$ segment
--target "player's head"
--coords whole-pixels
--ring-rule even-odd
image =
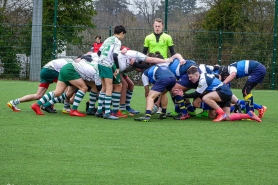
[[[157,58],[164,59],[164,58],[159,51],[154,52],[156,53],[149,53],[148,56],[151,57]]]
[[[163,29],[163,22],[161,18],[156,18],[154,21],[153,27],[154,31],[154,33],[158,34],[162,33]]]
[[[228,75],[229,77],[228,66],[220,66],[218,72],[219,76],[220,74],[221,80],[222,81],[224,81],[227,77]]]
[[[114,33],[121,41],[124,37],[124,36],[127,32],[125,28],[121,25],[117,26],[114,28]]]
[[[137,66],[136,64],[135,70],[138,72],[142,72],[154,65],[155,64],[148,63],[141,61],[139,61]]]
[[[195,83],[199,80],[200,74],[198,68],[195,66],[190,67],[187,71],[187,74],[189,78],[190,81],[194,83]]]
[[[121,46],[121,50],[126,49],[126,50],[130,50],[130,48],[126,46]]]

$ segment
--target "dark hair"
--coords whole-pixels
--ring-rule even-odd
[[[148,53],[148,55],[146,56],[151,57],[155,57],[155,54],[153,53]]]
[[[225,78],[223,77],[229,76],[228,67],[229,66],[220,66],[218,72],[218,73],[221,77],[221,80]]]
[[[164,58],[159,51],[154,52],[156,53],[149,53],[148,56],[151,57],[157,58],[164,59]]]
[[[198,72],[199,72],[197,67],[190,67],[187,71],[188,76],[189,75],[194,74]]]
[[[126,29],[121,25],[117,26],[114,28],[114,34],[119,34],[123,32],[123,34],[127,33]]]
[[[101,39],[101,37],[102,36],[98,35],[94,38],[97,39],[97,38]]]
[[[135,62],[133,65],[134,68],[142,69],[142,71],[143,71],[154,65],[155,64],[148,63],[141,61],[137,61],[139,62]]]
[[[80,58],[84,55],[83,54],[78,56],[77,57],[76,59]]]

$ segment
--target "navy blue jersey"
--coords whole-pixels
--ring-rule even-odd
[[[145,86],[149,84],[150,83],[155,84],[156,82],[157,81],[162,80],[166,78],[172,77],[175,78],[175,75],[170,71],[168,67],[164,66],[156,66],[156,65],[149,68],[144,71],[142,77],[143,85]]]
[[[177,78],[181,78],[179,77],[187,73],[187,71],[192,65],[197,66],[196,62],[195,62],[192,60],[186,60],[185,58],[186,63],[185,64],[180,66],[180,60],[176,59],[175,58],[171,64],[170,62],[169,68],[175,76]]]
[[[249,76],[261,63],[258,62],[253,60],[240,60],[242,61],[235,62],[229,65],[230,68],[229,72],[230,74],[235,71],[236,73],[236,78],[241,78],[245,76]],[[235,69],[232,68],[234,67]]]

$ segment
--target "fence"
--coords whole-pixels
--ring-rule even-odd
[[[269,89],[277,89],[278,85],[277,76],[276,47],[277,43],[274,43],[273,34],[244,32],[245,33],[231,32],[224,32],[220,31],[214,32],[183,30],[174,30],[168,29],[168,33],[173,37],[175,51],[183,55],[185,58],[194,60],[198,63],[213,64],[220,64],[224,65],[244,59],[253,60],[257,60],[266,66],[267,70],[267,74],[262,85],[256,88]],[[32,25],[12,25],[0,24],[0,44],[1,48],[0,53],[0,79],[15,79],[28,80],[30,76],[30,71],[31,35]],[[53,56],[58,57],[74,57],[89,51],[96,35],[101,35],[103,40],[113,34],[112,28],[97,28],[81,27],[59,26],[57,28],[56,42],[53,42],[53,26],[47,25],[42,25],[42,53],[41,66],[53,59]],[[122,44],[127,46],[134,50],[142,51],[145,36],[151,33],[151,30],[141,29],[133,29],[129,28]],[[244,81],[240,80],[235,80],[232,84],[232,88],[239,88],[243,85]],[[134,78],[136,83],[140,83],[138,77],[134,71],[129,74]]]

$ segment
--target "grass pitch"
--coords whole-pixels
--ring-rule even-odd
[[[57,114],[45,114],[45,116],[36,116],[29,106],[34,102],[20,103],[21,112],[14,112],[6,106],[6,102],[37,91],[38,82],[0,81],[0,100],[2,107],[0,111],[0,184],[106,184],[139,184],[167,184],[171,185],[176,184],[245,184],[278,184],[278,149],[277,144],[278,136],[277,109],[276,105],[278,92],[269,90],[254,90],[253,93],[255,102],[265,105],[268,109],[261,123],[250,121],[223,122],[215,123],[206,118],[193,118],[182,121],[176,121],[170,118],[160,121],[155,114],[149,123],[141,122],[135,122],[132,117],[115,121],[92,117],[72,117],[61,113],[62,108],[61,104],[56,105]],[[145,102],[143,87],[136,87],[132,101],[132,107],[141,111],[140,116],[144,114]],[[85,102],[88,98],[88,94],[81,104],[79,110],[85,113]],[[236,95],[241,98],[241,90],[232,90]],[[49,89],[53,90],[56,85],[51,85]],[[173,108],[170,102],[169,111]]]

